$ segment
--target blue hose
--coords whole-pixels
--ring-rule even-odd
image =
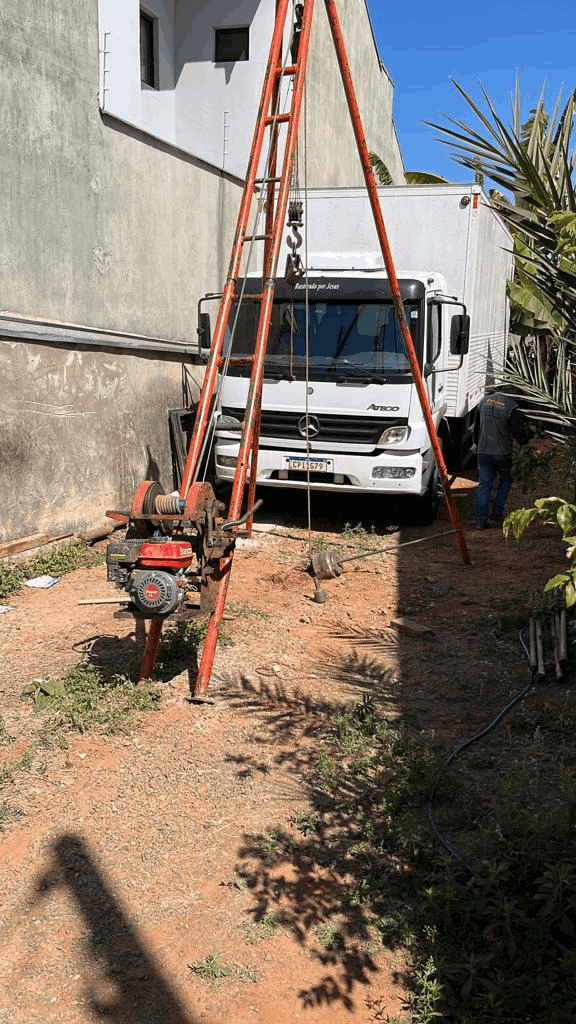
[[[434,835],[453,859],[462,862],[462,858],[453,848],[438,827],[434,818],[433,810],[435,797],[444,771],[450,767],[467,749],[490,733],[512,709],[517,704],[525,698],[534,684],[534,677],[531,670],[528,684],[498,714],[493,721],[479,732],[461,744],[451,753],[442,766],[439,776],[430,793],[427,803],[427,815],[429,824]],[[519,631],[519,639],[527,655],[528,651],[523,636],[526,626]],[[473,869],[466,863],[466,868],[474,875]]]
[[[475,876],[475,871],[471,865],[463,861],[461,856],[450,844],[439,828],[434,817],[434,801],[443,774],[467,749],[490,733],[514,707],[526,697],[534,684],[534,673],[531,668],[528,683],[497,715],[485,728],[458,746],[448,757],[442,766],[438,777],[430,793],[427,803],[427,817],[432,832],[452,859],[462,863],[471,876]],[[550,940],[554,947],[564,956],[574,956],[576,951],[565,946],[551,937]],[[524,638],[525,626],[520,630],[518,635],[527,657],[530,657]]]

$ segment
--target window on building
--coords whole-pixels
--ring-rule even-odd
[[[140,53],[141,83],[155,89],[158,88],[157,53],[157,19],[141,9],[140,14]]]
[[[247,61],[249,58],[249,30],[247,26],[243,28],[221,28],[215,30],[215,62]]]

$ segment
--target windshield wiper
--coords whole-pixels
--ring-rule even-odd
[[[264,369],[264,380],[268,379],[269,380],[279,381],[283,380],[292,381],[296,379],[295,375],[287,370],[275,369]]]
[[[334,372],[338,374],[337,379],[339,383],[345,381],[348,377],[361,378],[365,381],[370,382],[384,382],[385,378],[382,374],[374,373],[369,369],[353,363],[346,359],[338,359],[336,363],[328,369],[330,373]]]
[[[388,379],[380,375],[374,375],[366,373],[358,372],[348,377],[342,375],[336,376],[336,384],[358,384],[370,383],[385,384]]]

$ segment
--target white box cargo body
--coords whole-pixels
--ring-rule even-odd
[[[296,282],[278,277],[265,365],[257,483],[265,486],[304,487],[361,493],[404,494],[419,498],[426,515],[435,507],[438,474],[395,314],[368,196],[364,189],[311,190],[302,194],[305,244],[298,251],[307,273]],[[506,352],[508,329],[507,282],[513,274],[512,238],[492,205],[477,184],[396,186],[379,189],[381,206],[404,305],[424,379],[436,428],[450,454],[464,455],[472,442],[474,411],[489,384],[501,374]],[[215,459],[217,480],[232,480],[249,383],[247,362],[225,369],[216,428]],[[255,331],[255,303],[247,297],[262,290],[256,273],[240,285],[245,291],[230,349],[232,357],[251,355]],[[286,239],[278,267],[282,275],[289,249]]]
[[[444,277],[447,294],[457,296],[466,307],[471,318],[469,350],[460,372],[448,375],[446,393],[447,417],[461,417],[478,404],[485,391],[486,375],[503,364],[508,339],[508,304],[506,300],[506,283],[513,275],[513,241],[508,230],[478,184],[389,186],[378,190],[385,225],[398,279],[426,276],[435,271]],[[305,223],[307,227],[307,247],[312,263],[318,263],[318,254],[336,254],[349,257],[348,266],[365,270],[368,262],[384,267],[371,208],[366,189],[309,190],[305,197]],[[284,252],[279,266],[286,261]]]

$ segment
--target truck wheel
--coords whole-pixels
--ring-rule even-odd
[[[425,495],[417,500],[417,516],[419,525],[426,526],[431,525],[435,520],[437,516],[443,492],[438,471],[435,466],[431,480]]]
[[[438,469],[435,463],[426,493],[421,497],[414,499],[414,515],[415,525],[424,526],[429,526],[435,521],[443,495],[443,490]],[[442,441],[440,442],[443,451],[444,447]]]

